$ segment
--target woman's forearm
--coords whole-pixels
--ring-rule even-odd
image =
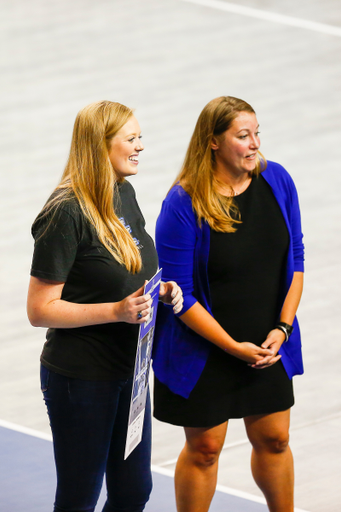
[[[34,277],[31,277],[28,294],[27,307],[28,318],[33,326],[37,327],[60,328],[74,328],[108,323],[123,322],[135,324],[139,324],[144,322],[149,314],[152,301],[149,294],[143,295],[144,286],[122,300],[117,302],[94,304],[82,304],[70,302],[61,299],[64,283],[55,282]]]
[[[280,321],[284,322],[290,325],[293,323],[300,301],[302,295],[303,287],[303,272],[294,272],[293,279],[285,300],[282,309],[280,317]]]
[[[233,355],[237,355],[238,346],[239,344],[231,337],[199,302],[196,302],[193,306],[184,313],[180,318],[185,324],[198,334],[227,352]]]
[[[32,304],[27,306],[28,316],[31,324],[36,327],[61,328],[75,328],[119,321],[115,312],[115,307],[118,303],[82,304],[73,303],[59,299],[56,299],[42,306],[36,307]]]
[[[240,342],[235,341],[220,325],[208,312],[200,303],[197,302],[180,317],[183,322],[195,332],[220,348],[231,355],[243,360],[249,364],[253,364],[261,360],[267,356],[273,355],[272,351],[266,348],[259,347],[246,341]]]

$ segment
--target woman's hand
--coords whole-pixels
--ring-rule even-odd
[[[161,282],[159,294],[159,298],[163,303],[168,304],[173,306],[174,313],[178,313],[182,310],[183,304],[183,296],[181,288],[174,281],[170,281],[165,283]]]
[[[142,287],[121,301],[114,304],[115,311],[116,321],[128,323],[133,324],[141,324],[145,322],[148,318],[151,312],[152,300],[150,294],[143,295],[144,288],[145,284]]]
[[[242,360],[248,362],[253,368],[257,363],[260,364],[265,360],[270,359],[274,357],[274,353],[272,348],[264,347],[260,347],[252,343],[248,342],[238,343],[238,350],[235,354],[231,352],[231,354]]]
[[[262,369],[270,366],[276,363],[282,356],[277,354],[281,346],[285,339],[285,334],[281,330],[277,329],[272,329],[274,330],[270,331],[264,343],[260,346],[264,348],[269,349],[273,352],[273,356],[268,356],[250,366],[257,369]]]

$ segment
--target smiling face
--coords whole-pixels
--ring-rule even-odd
[[[255,169],[257,158],[257,153],[260,146],[259,131],[259,125],[255,114],[247,112],[240,112],[231,124],[230,128],[223,133],[219,138],[214,138],[211,146],[215,153],[215,170],[216,174],[221,176],[225,175],[237,178],[243,174],[249,173]]]
[[[129,176],[137,174],[138,170],[138,164],[139,154],[144,148],[144,147],[141,141],[141,132],[139,124],[135,116],[131,116],[125,124],[112,139],[109,154],[109,158],[116,174],[119,179]]]

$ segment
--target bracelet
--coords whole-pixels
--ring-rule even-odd
[[[285,342],[287,342],[293,331],[293,326],[288,324],[284,322],[278,322],[280,323],[276,324],[275,329],[278,329],[282,331],[285,335]]]

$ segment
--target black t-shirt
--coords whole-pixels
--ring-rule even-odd
[[[136,274],[129,273],[125,267],[119,264],[99,240],[94,229],[85,218],[76,199],[68,199],[57,210],[49,227],[50,217],[35,221],[32,228],[35,245],[31,273],[35,277],[65,282],[61,298],[72,303],[97,303],[118,302],[139,288],[154,275],[158,267],[158,260],[153,241],[145,230],[145,222],[136,200],[134,189],[129,182],[125,181],[118,186],[120,199],[116,212],[122,222],[129,231],[140,251],[143,265],[142,270]],[[121,322],[70,329],[49,329],[41,357],[42,364],[52,371],[71,377],[89,380],[109,380],[129,378],[133,371],[139,326]]]

